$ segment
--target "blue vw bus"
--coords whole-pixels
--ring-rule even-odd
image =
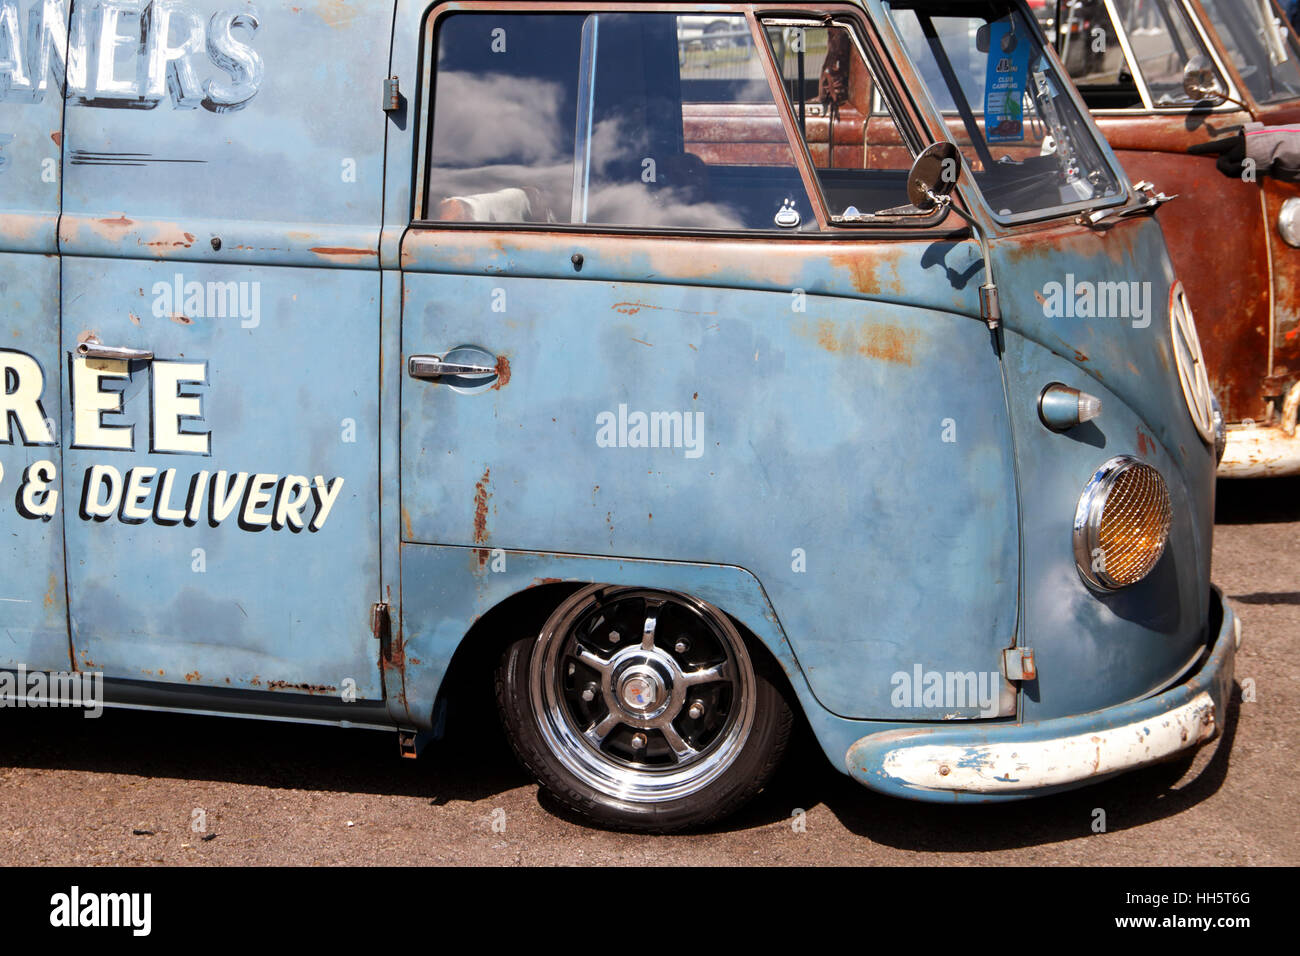
[[[909,0],[782,4],[365,0],[0,0],[0,632],[0,698],[10,704],[67,703],[83,681],[107,705],[397,730],[406,754],[455,724],[459,701],[492,694],[520,759],[563,804],[603,825],[656,832],[706,824],[736,808],[770,779],[801,713],[830,762],[869,788],[921,800],[1002,801],[1069,788],[1181,753],[1216,735],[1227,705],[1240,626],[1209,579],[1217,426],[1192,314],[1151,211],[1168,198],[1126,179],[1022,0]]]

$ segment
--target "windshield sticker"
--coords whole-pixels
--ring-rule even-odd
[[[985,136],[989,143],[1023,140],[1023,102],[1031,43],[1020,42],[1010,22],[994,22],[989,25],[989,39],[984,111],[986,127]]]

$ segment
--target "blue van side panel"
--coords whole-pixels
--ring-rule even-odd
[[[136,425],[132,450],[88,448],[69,451],[64,476],[73,639],[79,662],[120,678],[334,695],[353,689],[361,700],[383,696],[369,610],[380,595],[379,511],[380,287],[378,240],[382,220],[384,115],[379,96],[391,42],[392,3],[234,3],[194,0],[138,8],[77,0],[72,24],[86,26],[88,71],[68,78],[59,250],[63,258],[63,335],[54,369],[67,379],[76,343],[92,332],[108,345],[151,350],[158,361],[132,364],[124,389],[125,415],[106,414],[105,425]],[[326,522],[313,532],[240,525],[243,503],[215,528],[204,505],[198,522],[85,520],[78,510],[87,469],[98,463],[118,470],[174,467],[180,486],[199,471],[344,481]],[[204,363],[203,416],[185,427],[213,436],[208,455],[153,453],[148,413],[152,378],[161,362]],[[61,112],[65,103],[55,88],[41,102]],[[238,312],[213,292],[237,289]]]
[[[131,450],[79,447],[69,408],[65,413],[68,546],[72,636],[79,663],[113,677],[182,680],[196,685],[281,688],[337,695],[351,678],[359,698],[379,698],[380,687],[368,622],[378,579],[378,381],[377,354],[378,272],[160,263],[136,260],[66,257],[64,281],[79,297],[66,306],[63,352],[68,355],[89,329],[111,343],[152,349],[156,359],[147,365],[133,364],[122,391],[123,414],[105,414],[105,425],[134,428]],[[204,368],[205,382],[189,389],[200,396],[202,418],[188,427],[210,434],[208,456],[152,451],[158,424],[150,418],[156,377],[164,362],[191,361]],[[155,282],[170,286],[178,273],[188,282],[255,284],[262,308],[255,327],[236,316],[156,316],[149,306]],[[87,518],[83,493],[94,465],[125,476],[151,468],[153,519],[131,524],[121,516]],[[257,515],[271,515],[274,502],[250,506],[254,476],[266,476],[267,493],[294,475],[315,483],[317,475],[339,491],[327,513],[310,501],[300,512],[302,528],[257,525]],[[234,509],[222,518],[210,489],[240,488],[238,474],[249,475]],[[165,522],[159,517],[164,499],[173,508],[195,507],[196,521]],[[302,347],[314,327],[328,330],[331,348]],[[208,493],[187,498],[189,482],[206,473]],[[176,475],[166,500],[160,484],[168,471]],[[93,491],[106,501],[106,482]],[[67,377],[76,359],[62,363]]]

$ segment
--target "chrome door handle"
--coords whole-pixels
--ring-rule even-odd
[[[412,378],[431,379],[447,376],[475,375],[494,376],[499,373],[495,367],[443,361],[442,357],[437,355],[413,355],[408,362],[408,373]]]
[[[79,356],[93,358],[113,359],[131,361],[152,361],[155,355],[151,350],[109,346],[104,345],[96,336],[92,336],[77,345],[76,351]]]

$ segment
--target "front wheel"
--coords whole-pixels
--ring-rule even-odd
[[[607,827],[660,832],[705,824],[728,815],[755,794],[773,773],[790,735],[792,714],[772,679],[765,658],[752,657],[736,627],[717,608],[690,596],[661,590],[593,585],[581,589],[556,608],[538,635],[518,639],[504,653],[496,681],[498,703],[510,741],[523,763],[555,797],[570,808]]]

